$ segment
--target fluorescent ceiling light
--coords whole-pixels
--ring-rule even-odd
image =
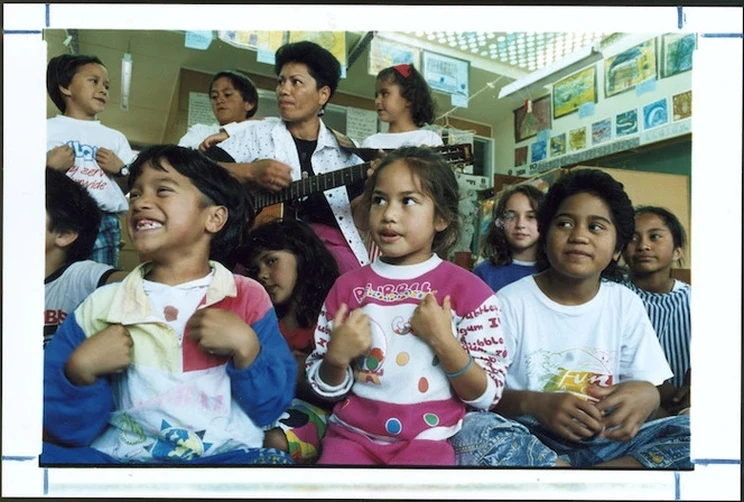
[[[129,98],[132,70],[132,54],[127,52],[123,55],[121,71],[121,102],[120,106],[122,110],[129,110]]]

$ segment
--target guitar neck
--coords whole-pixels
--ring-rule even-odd
[[[253,195],[253,204],[255,210],[271,205],[298,199],[317,193],[353,183],[367,178],[367,173],[370,163],[365,163],[346,168],[310,177],[292,182],[288,187],[276,192],[267,191],[263,190]]]

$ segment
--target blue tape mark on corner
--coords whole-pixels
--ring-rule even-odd
[[[5,35],[18,34],[42,34],[42,30],[3,30],[3,34]]]
[[[692,459],[692,463],[696,465],[718,465],[722,464],[729,465],[737,465],[741,464],[741,459]]]
[[[679,471],[674,473],[675,481],[675,491],[674,500],[680,500],[680,475]]]
[[[704,33],[700,36],[707,38],[743,38],[744,36],[742,33]]]
[[[678,24],[678,29],[682,30],[684,23],[684,18],[683,7],[681,6],[677,6]]]
[[[45,27],[49,28],[50,26],[50,4],[46,2],[45,7]]]
[[[48,495],[49,482],[48,477],[48,469],[44,468],[43,481],[43,493],[44,495]]]
[[[39,457],[33,456],[2,456],[2,460],[5,461],[26,461],[35,460]]]

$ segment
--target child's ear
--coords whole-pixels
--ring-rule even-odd
[[[449,222],[447,221],[442,217],[438,215],[435,218],[434,224],[434,228],[436,232],[440,232],[444,230],[449,226]]]
[[[673,250],[672,261],[676,261],[680,260],[683,256],[683,251],[681,247],[678,247]]]
[[[56,233],[55,240],[55,245],[60,248],[65,248],[69,246],[76,241],[79,235],[77,231],[71,230],[60,230],[55,232]]]
[[[66,97],[71,97],[71,92],[69,87],[65,87],[61,85],[58,85],[59,90],[62,95]]]
[[[224,206],[210,206],[205,228],[209,232],[215,234],[219,232],[225,225],[228,219],[228,209]]]

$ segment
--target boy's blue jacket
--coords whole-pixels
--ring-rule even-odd
[[[182,340],[153,307],[144,291],[143,278],[153,265],[142,263],[120,283],[100,287],[67,318],[45,350],[44,375],[44,429],[59,443],[70,446],[91,446],[123,461],[157,461],[172,458],[185,459],[262,446],[263,430],[274,423],[287,408],[295,392],[296,362],[279,330],[275,313],[267,293],[256,281],[232,273],[219,263],[209,262],[216,273],[199,308],[218,308],[234,312],[256,331],[261,347],[258,356],[248,368],[237,370],[229,357],[211,355],[203,351],[184,333]],[[112,324],[121,324],[128,329],[134,342],[131,365],[124,373],[100,377],[94,385],[76,386],[65,377],[65,366],[72,353],[84,340]]]

